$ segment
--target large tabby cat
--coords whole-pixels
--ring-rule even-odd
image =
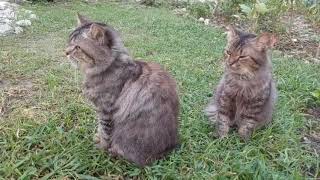
[[[226,137],[229,131],[230,127],[237,127],[239,135],[245,140],[248,140],[254,130],[261,127],[270,122],[272,118],[272,114],[276,99],[276,90],[272,75],[272,67],[271,60],[268,54],[268,50],[273,47],[276,42],[276,39],[274,35],[268,33],[264,33],[258,36],[243,32],[231,26],[228,26],[227,45],[225,53],[226,54],[225,63],[225,72],[219,84],[216,89],[214,98],[206,109],[207,115],[212,122],[216,122],[217,134],[220,138]]]
[[[174,149],[178,143],[178,125],[179,103],[176,87],[176,82],[159,64],[148,62],[135,61],[128,53],[119,35],[113,28],[106,24],[93,22],[78,14],[78,27],[70,34],[68,46],[66,50],[66,54],[71,61],[77,65],[84,76],[84,94],[94,104],[98,117],[98,127],[95,141],[98,147],[108,152],[113,156],[120,156],[140,166],[148,165]]]

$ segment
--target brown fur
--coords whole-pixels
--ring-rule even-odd
[[[159,64],[136,61],[133,60],[124,46],[117,32],[110,26],[100,23],[94,23],[79,15],[79,27],[71,33],[69,43],[66,52],[67,56],[79,67],[85,78],[84,83],[84,92],[87,98],[94,104],[98,117],[98,129],[95,137],[95,141],[98,147],[108,152],[114,156],[120,156],[140,166],[145,166],[162,157],[167,153],[173,150],[178,143],[178,125],[179,103],[175,81]]]
[[[257,37],[256,35],[242,32],[230,26],[228,28],[228,41],[226,49],[225,72],[215,92],[215,96],[206,109],[207,115],[212,122],[216,122],[217,131],[217,135],[222,138],[227,136],[230,127],[234,126],[238,128],[238,133],[244,140],[248,140],[254,130],[261,127],[270,122],[272,118],[272,114],[276,99],[276,90],[274,82],[272,78],[272,70],[271,61],[268,55],[268,49],[272,48],[276,41],[276,39],[273,34],[264,33]]]

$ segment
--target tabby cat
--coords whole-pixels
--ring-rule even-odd
[[[258,36],[240,31],[232,26],[227,26],[227,45],[225,53],[225,72],[216,89],[214,97],[206,109],[206,113],[212,123],[216,123],[218,137],[222,138],[226,137],[231,127],[236,127],[240,136],[245,140],[249,139],[255,129],[260,128],[268,123],[272,120],[272,114],[276,99],[276,88],[272,76],[272,65],[268,50],[272,48],[276,42],[276,38],[273,34],[267,33],[263,33]]]
[[[140,166],[145,166],[162,157],[174,149],[178,143],[178,125],[179,101],[177,93],[175,80],[158,64],[150,62],[135,61],[129,54],[125,47],[118,33],[111,26],[101,23],[93,22],[78,14],[78,26],[70,35],[66,54],[71,61],[78,66],[81,72],[84,76],[84,94],[93,104],[97,113],[98,119],[98,126],[95,141],[96,145],[113,156],[122,157]]]

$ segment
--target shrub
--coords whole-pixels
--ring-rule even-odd
[[[194,3],[190,5],[189,5],[188,9],[189,9],[191,15],[197,18],[204,17],[210,17],[212,14],[212,9],[213,9],[211,5],[209,3],[205,3],[198,2]]]
[[[160,4],[158,1],[154,0],[141,0],[140,3],[140,4],[148,6],[159,6]]]
[[[240,4],[248,3],[252,3],[254,1],[250,0],[220,0],[220,1],[217,8],[219,13],[228,18],[231,18],[234,14],[238,14],[240,11]]]
[[[287,7],[287,3],[283,2],[286,0],[266,0],[262,1],[256,0],[239,0],[231,1],[225,0],[220,3],[220,7],[219,9],[221,14],[226,17],[230,20],[235,20],[239,22],[243,21],[249,25],[249,30],[254,32],[261,31],[282,31],[284,30],[279,20],[280,16],[282,12],[286,11]]]

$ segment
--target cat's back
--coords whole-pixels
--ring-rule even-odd
[[[175,81],[168,72],[163,69],[160,64],[147,62],[135,61],[140,67],[140,75],[135,79],[127,83],[123,89],[117,101],[117,110],[113,116],[114,127],[113,136],[113,145],[120,148],[126,154],[125,158],[142,166],[150,163],[154,160],[160,158],[175,148],[178,143],[178,125],[179,103]]]
[[[121,107],[114,117],[120,118],[119,122],[125,120],[127,115],[138,114],[141,112],[147,111],[152,112],[156,114],[163,112],[171,112],[171,116],[172,114],[175,119],[178,115],[179,107],[179,100],[178,96],[176,83],[173,77],[159,64],[153,62],[135,61],[140,67],[140,74],[137,78],[132,81],[127,82],[122,91],[117,101],[118,106]]]
[[[176,82],[168,72],[159,64],[154,62],[150,62],[136,61],[141,67],[142,69],[142,73],[139,79],[140,83],[145,86],[149,87],[152,92],[164,93],[163,95],[173,96],[177,96],[176,93],[177,89]]]

